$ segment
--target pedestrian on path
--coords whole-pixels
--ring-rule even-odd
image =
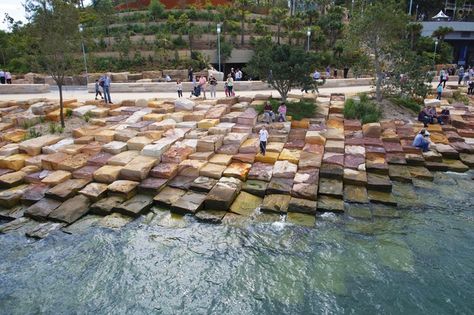
[[[233,90],[233,86],[234,82],[232,77],[231,74],[229,74],[227,80],[227,86],[229,97],[231,96],[235,96],[235,92]]]
[[[458,85],[460,85],[462,80],[463,80],[465,71],[464,72],[464,68],[465,67],[461,66],[458,71]]]
[[[205,75],[201,76],[199,80],[199,84],[200,90],[201,90],[203,94],[203,98],[206,99],[206,92],[207,80],[205,76],[203,76]]]
[[[178,98],[181,98],[183,95],[183,90],[182,92],[183,87],[182,82],[179,80],[177,80],[177,88]]]
[[[101,99],[105,99],[104,98],[100,90],[100,87],[99,80],[96,80],[95,83],[95,100],[99,99],[97,97],[99,94],[101,98]]]
[[[0,69],[0,84],[5,84],[6,80],[5,77],[5,73],[4,71]]]
[[[441,84],[442,83],[438,84],[437,89],[437,99],[440,100],[441,100],[442,92],[443,92],[443,88]]]
[[[103,92],[104,92],[105,103],[108,104],[108,103],[113,104],[111,100],[110,92],[111,80],[109,75],[105,74],[101,79],[100,81],[102,81]]]
[[[260,152],[264,157],[266,152],[266,147],[269,134],[265,127],[262,127],[260,131],[259,132],[260,148]]]
[[[216,87],[218,83],[216,78],[211,74],[210,74],[209,78],[210,92],[211,98],[216,98]]]

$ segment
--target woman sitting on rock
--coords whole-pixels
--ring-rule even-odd
[[[415,138],[412,144],[413,147],[421,148],[423,152],[425,152],[429,151],[429,143],[430,145],[429,136],[430,135],[429,132],[425,130],[427,129],[422,129],[415,137]]]

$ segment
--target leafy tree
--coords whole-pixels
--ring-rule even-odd
[[[318,22],[318,24],[321,28],[326,36],[328,40],[327,47],[333,47],[337,39],[341,37],[344,26],[343,22],[344,12],[344,8],[339,6],[332,6],[327,10],[327,14],[321,16]]]
[[[301,48],[288,45],[280,45],[273,43],[268,39],[264,39],[256,42],[255,53],[245,69],[246,72],[267,82],[280,93],[283,100],[286,100],[288,94],[292,87],[300,87],[306,84],[312,68],[317,60],[316,55],[311,53],[307,53]]]
[[[347,45],[355,50],[359,50],[370,57],[372,62],[369,66],[374,73],[376,78],[376,97],[379,102],[382,98],[382,82],[384,75],[384,63],[390,59],[390,55],[394,50],[394,44],[404,39],[408,17],[404,12],[401,6],[393,0],[388,0],[381,2],[375,2],[365,7],[364,13],[355,12],[349,26],[349,31],[347,34]]]
[[[273,22],[277,24],[277,43],[280,44],[281,30],[281,26],[284,20],[287,15],[287,11],[279,7],[274,7],[276,8],[272,8],[270,12],[271,16]]]
[[[26,5],[28,10],[31,15],[32,31],[37,40],[38,49],[37,53],[40,64],[52,77],[58,86],[60,101],[60,112],[61,126],[65,128],[63,108],[63,93],[62,89],[65,83],[65,76],[76,73],[78,63],[74,56],[80,53],[80,36],[78,28],[78,11],[73,4],[60,0],[29,0]]]
[[[165,9],[165,6],[158,0],[151,0],[148,8],[149,10],[150,15],[153,19],[153,21],[157,21],[163,14]]]
[[[243,47],[244,43],[245,25],[245,20],[246,16],[249,12],[248,13],[247,8],[250,6],[251,2],[250,0],[237,0],[234,2],[239,13],[239,17],[241,25],[241,43],[240,43]]]
[[[440,26],[433,32],[433,36],[438,38],[439,40],[444,41],[446,35],[454,31],[455,30],[451,27],[446,27]]]
[[[111,1],[112,0],[99,0],[101,1],[96,1],[95,4],[94,8],[96,11],[97,16],[99,23],[100,23],[104,26],[106,35],[108,38],[110,35],[110,25],[113,23],[115,15],[114,14],[115,12],[114,7]],[[108,44],[110,45],[110,41]]]

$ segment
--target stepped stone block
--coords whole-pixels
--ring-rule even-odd
[[[74,222],[80,218],[88,212],[90,203],[89,199],[85,196],[81,195],[77,195],[61,204],[58,208],[54,209],[48,216],[48,218],[70,224]]]
[[[207,162],[206,161],[192,160],[188,160],[185,160],[178,165],[178,174],[182,176],[197,177],[199,176],[200,169],[204,166],[205,166]]]
[[[368,173],[367,176],[367,186],[369,190],[379,191],[386,192],[391,192],[392,190],[392,185],[390,179],[387,175],[383,175],[372,173]]]
[[[222,177],[210,191],[205,199],[205,209],[214,209],[227,210],[235,199],[239,193],[242,187],[242,182],[235,178],[230,178]]]
[[[265,163],[274,164],[277,162],[279,155],[278,153],[274,152],[266,152],[265,156],[259,153],[255,156],[255,161],[258,162]]]
[[[326,137],[325,137],[323,132],[319,131],[311,131],[311,130],[306,132],[305,141],[307,143],[311,144],[315,144],[324,145],[326,142]]]
[[[273,165],[271,164],[257,162],[252,165],[247,178],[255,180],[260,180],[268,182],[271,180],[273,172]]]
[[[54,153],[59,152],[59,149],[65,146],[69,145],[74,144],[74,139],[70,138],[69,138],[58,141],[57,143],[56,143],[52,145],[46,146],[42,148],[42,153],[45,154],[50,154]]]
[[[124,196],[126,198],[124,199],[129,199],[135,195],[136,193],[139,182],[127,180],[116,180],[107,186],[109,196],[116,195]]]
[[[344,201],[341,199],[336,198],[331,196],[320,196],[318,199],[317,208],[318,206],[318,211],[327,212],[332,212],[339,213],[344,212]]]
[[[202,192],[206,193],[210,191],[214,186],[217,182],[217,180],[209,177],[204,176],[200,176],[194,180],[190,187],[190,189],[198,192]]]
[[[64,201],[76,195],[78,191],[88,184],[88,180],[80,179],[69,179],[59,185],[57,185],[46,192],[46,196],[49,198]]]
[[[4,187],[9,188],[17,186],[22,183],[23,183],[24,179],[25,179],[26,173],[25,173],[21,171],[16,171],[18,172],[13,172],[5,174],[0,176],[0,187]]]
[[[265,196],[268,185],[266,182],[257,180],[247,180],[247,181],[243,183],[242,190],[249,193],[263,198]]]
[[[41,182],[48,185],[53,186],[62,183],[71,178],[71,173],[67,171],[59,170],[58,170],[51,173],[42,180]]]
[[[215,125],[219,124],[219,119],[204,119],[198,122],[198,128],[201,129],[207,130],[211,128],[217,126]]]
[[[132,160],[138,156],[139,156],[139,151],[129,150],[131,151],[125,151],[113,156],[109,159],[107,160],[107,164],[109,165],[124,166],[131,162]]]
[[[285,160],[290,162],[294,164],[298,164],[301,158],[301,150],[291,149],[283,149],[280,154],[278,158],[278,160]]]
[[[73,172],[85,166],[86,165],[89,158],[89,155],[85,154],[78,154],[74,155],[70,155],[65,159],[59,162],[59,167],[58,165],[57,169],[66,171]]]
[[[297,169],[297,165],[287,161],[278,161],[274,163],[273,172],[273,177],[276,178],[286,178],[293,179],[295,176]]]
[[[30,157],[29,156],[24,154],[16,154],[5,157],[1,157],[0,160],[0,168],[4,168],[13,170],[17,171],[21,169],[25,166],[25,160]]]
[[[169,149],[162,155],[161,160],[164,163],[176,163],[178,164],[187,159],[188,159],[189,155],[193,153],[194,150],[190,147],[184,146],[174,146]]]
[[[102,148],[103,151],[111,154],[116,155],[122,152],[127,150],[127,143],[118,141],[113,141],[104,145]]]
[[[223,145],[223,140],[224,136],[222,135],[209,135],[198,139],[197,150],[199,152],[207,152],[211,151],[214,152],[218,149]]]
[[[38,220],[43,220],[48,217],[51,212],[57,208],[62,204],[61,202],[56,200],[45,198],[44,198],[27,208],[24,215]]]
[[[104,130],[97,132],[95,135],[95,141],[106,143],[108,143],[114,141],[115,131],[113,130]]]
[[[128,150],[136,150],[140,151],[141,150],[147,145],[153,142],[153,139],[150,138],[145,136],[138,136],[140,137],[135,137],[128,140],[127,143]]]
[[[367,175],[365,171],[361,171],[347,168],[345,168],[343,178],[344,184],[359,186],[367,186]]]
[[[245,181],[252,165],[248,163],[237,162],[233,162],[224,170],[223,175],[224,176],[237,178],[243,181]]]
[[[113,210],[122,214],[134,217],[136,217],[143,213],[147,211],[151,208],[153,201],[153,197],[146,195],[136,195],[130,199],[120,204],[113,208]]]
[[[91,183],[80,190],[79,189],[79,194],[81,194],[87,197],[91,200],[93,201],[95,200],[96,201],[102,198],[106,195],[108,185],[107,184],[97,183]]]
[[[279,178],[273,177],[268,185],[266,193],[269,194],[290,194],[292,190],[293,186],[293,179],[285,178]]]
[[[83,167],[72,172],[72,177],[78,179],[83,179],[92,180],[94,172],[100,168],[99,166],[89,166],[87,165]]]
[[[146,156],[138,156],[134,158],[134,159],[121,169],[120,174],[121,177],[128,180],[133,180],[140,181],[146,178],[148,174],[152,168],[155,164],[157,160],[154,158]]]
[[[189,191],[182,196],[176,201],[171,205],[171,212],[181,214],[183,215],[188,214],[194,214],[199,211],[202,207],[206,196],[205,194]]]
[[[122,166],[110,165],[105,165],[100,168],[94,172],[93,177],[95,181],[103,183],[111,183],[117,180],[119,175],[122,168]]]
[[[344,154],[338,153],[329,152],[325,152],[323,158],[323,162],[327,164],[336,164],[334,165],[344,166]]]
[[[384,204],[390,206],[397,206],[397,202],[393,196],[390,192],[386,192],[373,190],[368,190],[368,195],[370,202]]]
[[[276,194],[272,194],[270,195],[266,195],[264,199],[263,200],[261,207],[261,211],[268,212],[279,213],[287,213],[289,204],[292,197],[288,195]]]
[[[176,163],[161,163],[156,166],[150,171],[150,176],[158,178],[170,179],[174,177],[178,174],[178,164]]]
[[[256,138],[250,138],[243,142],[239,149],[239,153],[257,153],[259,150],[259,140]]]
[[[366,187],[350,185],[345,185],[344,188],[344,199],[346,202],[357,203],[367,203],[369,202]]]
[[[469,167],[458,160],[444,159],[443,162],[445,164],[448,166],[448,170],[454,172],[461,172],[459,173],[467,172],[469,169]]]
[[[208,163],[202,167],[199,171],[199,175],[217,179],[220,179],[222,176],[222,174],[227,167],[226,165],[217,164],[213,163]]]
[[[380,138],[381,134],[381,127],[380,123],[367,123],[362,126],[362,130],[364,135],[364,137],[375,138]]]
[[[185,190],[169,187],[164,187],[154,198],[154,202],[158,205],[162,206],[169,207],[175,202],[183,196],[186,192]]]
[[[28,189],[25,190],[21,198],[21,202],[26,205],[31,205],[39,201],[44,198],[45,194],[49,189],[49,186],[46,185],[41,183],[36,183],[28,186]]]
[[[343,194],[343,183],[341,180],[337,179],[320,178],[319,185],[319,194],[332,196],[338,198],[342,198]]]
[[[317,206],[317,202],[315,201],[297,198],[292,197],[289,202],[287,211],[289,212],[309,214],[316,214]]]
[[[246,192],[242,190],[230,207],[230,211],[237,214],[244,216],[250,217],[261,204],[263,199],[259,197]]]

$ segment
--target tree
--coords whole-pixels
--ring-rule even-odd
[[[454,31],[455,30],[451,27],[446,27],[440,26],[433,32],[433,36],[438,38],[439,40],[444,41],[446,35]]]
[[[300,87],[306,84],[310,75],[309,71],[313,68],[317,60],[315,53],[307,53],[301,48],[288,45],[280,45],[272,43],[270,39],[265,39],[256,42],[255,53],[245,69],[245,71],[255,77],[259,77],[261,80],[266,81],[279,92],[283,100],[286,100],[288,94],[292,87]]]
[[[148,8],[149,10],[150,16],[154,19],[152,20],[156,21],[163,15],[165,8],[164,6],[160,1],[156,0],[151,0]]]
[[[105,28],[106,36],[110,36],[110,33],[109,28],[112,23],[115,16],[114,14],[115,12],[114,7],[111,1],[112,0],[101,0],[95,2],[94,9],[96,10],[99,22],[103,24]],[[110,46],[110,41],[109,44]]]
[[[78,10],[73,4],[60,0],[29,0],[26,5],[28,11],[31,15],[32,30],[34,35],[37,39],[38,57],[40,64],[52,77],[58,87],[60,100],[60,114],[61,126],[65,128],[63,109],[63,93],[62,89],[65,83],[65,76],[76,72],[78,63],[74,56],[80,55],[80,36],[78,28]]]
[[[356,12],[351,20],[346,39],[346,45],[355,50],[359,50],[369,56],[372,64],[368,65],[374,73],[376,78],[376,97],[379,102],[382,98],[382,82],[384,75],[384,62],[390,59],[390,54],[393,52],[394,44],[404,39],[408,17],[398,3],[392,0],[382,2],[378,1],[366,6],[364,12]]]
[[[248,13],[247,9],[249,6],[251,2],[250,0],[237,0],[236,2],[235,0],[236,7],[239,13],[239,17],[241,25],[241,44],[243,47],[244,43],[245,25],[245,18]]]
[[[281,30],[281,26],[287,14],[287,11],[281,8],[277,7],[276,8],[272,8],[270,12],[272,19],[274,23],[277,23],[277,43],[280,44]]]

